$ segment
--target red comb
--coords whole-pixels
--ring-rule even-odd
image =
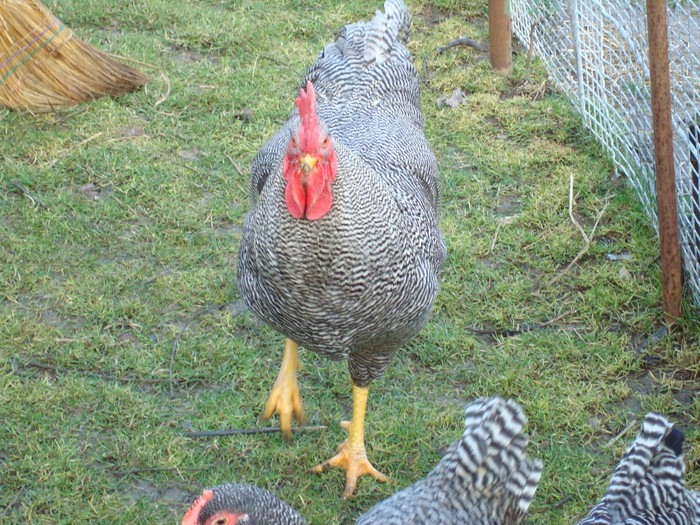
[[[300,134],[300,145],[303,151],[309,152],[317,150],[319,145],[320,133],[318,118],[316,111],[316,95],[312,83],[308,80],[305,89],[301,87],[299,97],[295,100],[301,120]]]
[[[201,511],[206,505],[214,496],[214,492],[211,490],[205,490],[202,494],[192,505],[183,518],[182,525],[197,525],[197,519],[199,516]]]
[[[312,116],[316,117],[316,95],[311,81],[307,81],[306,87],[300,89],[299,97],[295,101],[299,111],[300,116],[303,120]]]

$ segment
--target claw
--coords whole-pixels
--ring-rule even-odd
[[[382,482],[387,482],[389,478],[374,468],[367,458],[364,443],[364,419],[367,394],[367,389],[353,386],[353,421],[349,422],[345,421],[341,422],[341,426],[348,431],[348,437],[338,448],[338,453],[332,458],[311,468],[310,472],[321,473],[335,467],[343,468],[346,473],[346,483],[342,498],[350,498],[353,494],[359,477],[363,475],[369,475]]]
[[[279,413],[281,434],[286,440],[291,438],[292,419],[295,418],[302,425],[305,421],[304,412],[297,379],[297,370],[301,367],[297,352],[297,344],[287,339],[280,372],[273,386],[264,410],[260,417],[261,422],[268,420],[275,412]]]
[[[376,469],[367,459],[365,451],[363,446],[361,451],[353,452],[346,442],[340,448],[342,449],[332,458],[311,468],[310,472],[321,473],[335,467],[339,467],[344,469],[346,473],[346,482],[343,494],[343,498],[348,498],[352,496],[356,487],[357,481],[361,475],[369,475],[382,482],[388,481],[388,477]]]

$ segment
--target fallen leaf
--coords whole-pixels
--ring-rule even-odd
[[[454,108],[458,106],[467,102],[467,98],[465,93],[459,88],[456,88],[449,97],[444,96],[439,98],[437,102],[438,107],[448,106]]]
[[[632,277],[629,271],[628,271],[623,265],[618,272],[618,278],[621,280],[630,280]]]

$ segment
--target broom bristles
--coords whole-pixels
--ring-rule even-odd
[[[148,81],[150,77],[114,59],[78,37],[37,0],[0,0],[0,103],[11,108],[32,111],[49,111],[76,105],[82,102],[105,95],[115,96],[142,86]]]

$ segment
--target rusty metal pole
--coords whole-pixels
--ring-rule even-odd
[[[490,58],[491,67],[498,73],[503,74],[509,74],[512,70],[511,18],[510,17],[510,0],[489,0],[488,5],[489,36]]]
[[[663,293],[663,306],[667,321],[672,323],[681,316],[681,269],[673,149],[673,132],[671,114],[670,85],[667,26],[666,0],[646,0],[649,50],[652,110],[653,118],[657,208]]]

